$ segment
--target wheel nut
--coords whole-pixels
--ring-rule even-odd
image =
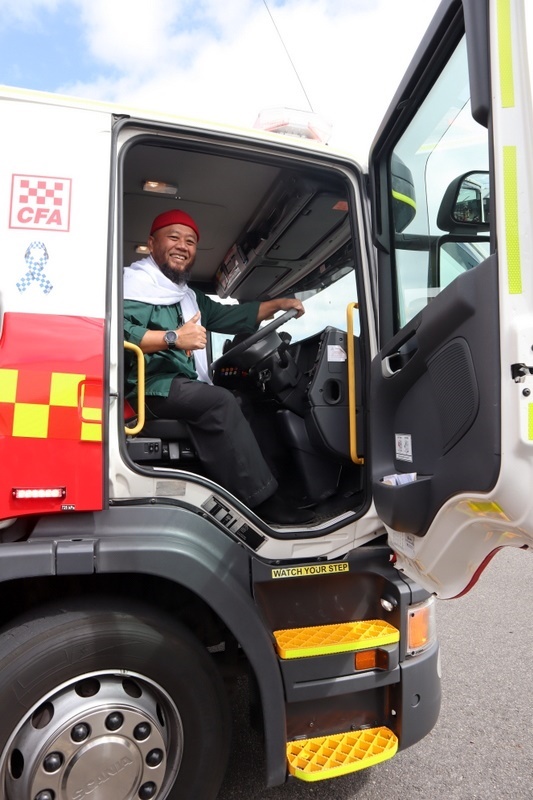
[[[162,750],[158,749],[153,749],[147,754],[146,759],[146,764],[150,767],[156,767],[162,762],[163,758],[163,754]]]
[[[51,790],[43,790],[36,795],[35,800],[55,800],[55,793]]]
[[[90,733],[90,729],[88,725],[84,723],[80,723],[73,728],[71,732],[71,737],[74,742],[79,743],[83,741],[88,737]]]
[[[60,768],[63,763],[63,757],[61,753],[57,752],[53,752],[46,756],[43,762],[43,768],[47,773],[51,773],[56,772]]]
[[[149,737],[151,733],[151,725],[147,723],[139,723],[134,730],[134,735],[135,739],[139,741],[143,741]]]
[[[124,719],[123,715],[119,712],[114,712],[109,714],[105,722],[106,728],[110,731],[115,731],[119,729],[123,725]]]
[[[154,797],[157,789],[156,784],[152,782],[147,782],[140,788],[138,796],[139,796],[140,800],[149,800]]]

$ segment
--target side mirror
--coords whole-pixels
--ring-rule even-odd
[[[437,215],[437,224],[440,229],[454,234],[483,232],[490,230],[490,217],[489,213],[490,201],[490,194],[489,173],[485,171],[478,171],[464,174],[453,180],[446,190]]]

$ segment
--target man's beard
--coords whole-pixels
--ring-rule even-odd
[[[193,263],[184,271],[177,271],[169,266],[168,262],[164,262],[163,264],[158,265],[162,273],[172,282],[180,286],[186,285],[188,283],[192,269]]]

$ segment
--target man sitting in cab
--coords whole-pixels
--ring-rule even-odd
[[[280,298],[262,302],[255,301],[229,306],[214,301],[202,292],[187,285],[194,264],[200,233],[195,220],[182,210],[174,209],[158,215],[153,221],[148,240],[149,256],[124,269],[125,340],[139,346],[145,355],[146,393],[146,409],[156,418],[181,420],[186,423],[194,446],[207,475],[231,492],[267,522],[278,525],[301,525],[313,519],[309,511],[292,507],[280,494],[277,482],[263,456],[253,433],[234,395],[224,387],[213,386],[209,375],[206,352],[207,330],[231,334],[254,332],[259,324],[281,310],[295,309],[300,317],[305,309],[298,299]],[[136,370],[130,369],[126,379],[127,398],[136,402]]]

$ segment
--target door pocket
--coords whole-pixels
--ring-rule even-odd
[[[397,486],[386,484],[382,481],[373,481],[373,493],[376,505],[380,510],[380,517],[385,524],[395,530],[422,536],[426,522],[430,500],[432,475],[422,475],[412,482]]]

